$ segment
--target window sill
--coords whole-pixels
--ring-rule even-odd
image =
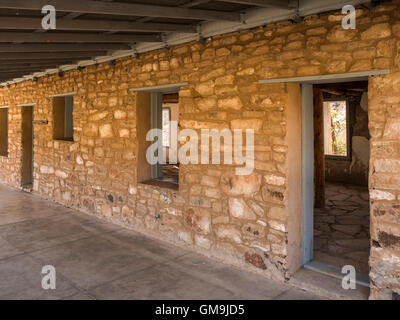
[[[325,155],[325,159],[327,160],[331,160],[346,161],[351,161],[352,159],[350,157],[346,156],[337,156],[329,155]]]
[[[141,182],[138,184],[149,185],[154,186],[162,188],[169,189],[176,191],[179,191],[179,184],[174,182],[158,180],[149,180]]]

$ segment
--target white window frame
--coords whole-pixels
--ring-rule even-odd
[[[324,99],[324,120],[323,118],[324,124],[324,155],[326,159],[351,161],[351,149],[352,151],[351,144],[351,133],[350,114],[350,110],[349,99],[346,97],[339,96],[337,97]],[[346,104],[346,156],[336,155],[327,154],[328,146],[327,138],[326,117],[326,107],[325,102],[334,102],[336,101],[340,102],[344,101]]]

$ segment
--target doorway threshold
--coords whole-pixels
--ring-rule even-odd
[[[333,277],[337,279],[342,280],[345,275],[341,273],[341,268],[337,266],[330,265],[322,262],[316,261],[312,261],[303,266],[305,267],[303,268],[313,271],[321,273],[325,275]],[[363,274],[357,273],[356,276],[356,284],[362,286],[369,288],[370,288],[369,277],[367,274]]]
[[[290,279],[288,283],[300,289],[312,292],[332,300],[368,300],[370,293],[370,289],[364,286],[356,285],[356,289],[351,289],[347,290],[342,288],[342,281],[335,277],[303,267],[295,273]]]

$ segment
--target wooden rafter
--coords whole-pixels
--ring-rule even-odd
[[[40,11],[44,5],[53,5],[57,11],[77,13],[85,13],[106,15],[133,16],[159,17],[166,18],[189,19],[209,21],[240,21],[240,14],[235,12],[231,12],[195,9],[167,6],[144,4],[111,2],[80,0],[70,0],[66,1],[54,0],[0,0],[0,8],[7,9],[35,10]]]

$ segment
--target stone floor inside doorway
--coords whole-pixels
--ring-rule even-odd
[[[325,208],[316,208],[314,212],[314,260],[339,267],[346,265],[353,265],[358,273],[369,274],[368,262],[370,247],[370,209],[368,188],[360,186],[350,185],[335,183],[326,183],[326,203]]]

